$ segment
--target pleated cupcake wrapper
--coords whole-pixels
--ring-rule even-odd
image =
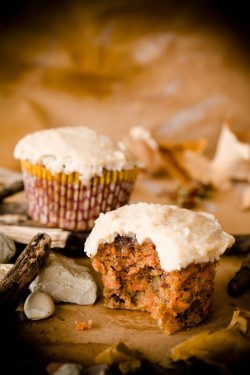
[[[66,174],[62,173],[58,173],[54,175],[44,167],[31,164],[26,161],[21,162],[28,207],[28,214],[34,220],[50,227],[56,227],[64,229],[81,231],[84,230],[89,230],[93,227],[94,222],[101,212],[108,212],[128,203],[139,169],[137,168],[131,170],[115,171],[104,171],[102,176],[94,176],[87,185],[81,181],[78,173]]]

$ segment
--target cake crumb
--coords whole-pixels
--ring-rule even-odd
[[[88,330],[92,329],[93,325],[93,324],[92,320],[88,320],[87,322],[75,321],[75,327],[76,331],[81,331]]]

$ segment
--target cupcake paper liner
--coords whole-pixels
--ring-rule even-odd
[[[101,212],[108,212],[128,203],[135,181],[139,172],[138,168],[120,171],[112,171],[104,170],[102,176],[96,176],[90,179],[88,184],[83,183],[80,179],[78,173],[66,174],[62,173],[58,173],[54,175],[44,167],[32,164],[26,161],[22,161],[21,164],[23,175],[24,184],[28,207],[28,214],[33,220],[50,227],[56,227],[64,229],[80,231],[92,229],[95,220]]]

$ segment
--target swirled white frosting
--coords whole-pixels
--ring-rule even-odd
[[[32,163],[43,165],[53,174],[61,172],[68,174],[74,172],[78,172],[83,181],[88,181],[91,177],[102,174],[103,169],[119,171],[123,169],[130,169],[137,165],[136,157],[129,151],[125,147],[122,143],[116,143],[104,135],[99,134],[89,128],[81,126],[73,126],[71,127],[62,127],[43,130],[28,134],[21,139],[17,144],[14,150],[14,158],[22,160],[26,160]]]
[[[144,240],[149,239],[154,243],[160,260],[161,267],[167,271],[178,270],[192,263],[208,262],[219,259],[223,252],[234,243],[234,237],[223,231],[218,221],[213,215],[203,212],[197,212],[171,205],[164,205],[152,203],[141,203],[130,204],[104,214],[102,212],[96,221],[93,229],[85,243],[85,251],[88,256],[93,257],[97,252],[99,243],[111,243],[117,235],[135,237],[140,245]]]

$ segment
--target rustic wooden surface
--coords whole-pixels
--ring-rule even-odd
[[[147,0],[122,0],[118,1],[110,0],[87,2],[75,0],[65,0],[59,5],[48,0],[33,3],[27,0],[21,4],[4,2],[8,11],[0,13],[0,73],[1,77],[0,114],[0,157],[2,166],[19,169],[19,162],[13,158],[13,151],[17,141],[29,132],[57,126],[80,125],[89,126],[118,140],[127,134],[129,128],[138,125],[151,128],[162,124],[167,134],[168,129],[187,130],[188,137],[206,137],[209,141],[207,152],[211,154],[223,120],[227,117],[232,117],[234,129],[241,131],[249,128],[250,77],[249,72],[249,24],[247,8],[242,2],[218,2]]]
[[[93,365],[95,356],[112,344],[123,342],[131,349],[138,350],[149,360],[167,366],[169,365],[169,357],[171,348],[194,335],[206,330],[214,330],[225,328],[229,323],[236,306],[250,310],[250,295],[249,291],[239,298],[235,299],[227,295],[227,283],[241,264],[241,259],[234,256],[226,256],[221,259],[216,278],[214,298],[212,311],[207,321],[187,331],[179,332],[170,336],[164,335],[155,322],[148,313],[123,310],[115,310],[104,308],[101,294],[94,306],[79,306],[67,304],[57,304],[54,316],[46,320],[35,322],[24,320],[18,326],[18,333],[17,338],[22,356],[28,360],[46,363],[53,362],[75,362],[80,363],[85,367]],[[75,331],[75,321],[86,322],[91,319],[93,323],[93,329],[85,331]],[[76,259],[81,264],[91,266],[88,259]],[[99,276],[95,275],[97,281]]]

